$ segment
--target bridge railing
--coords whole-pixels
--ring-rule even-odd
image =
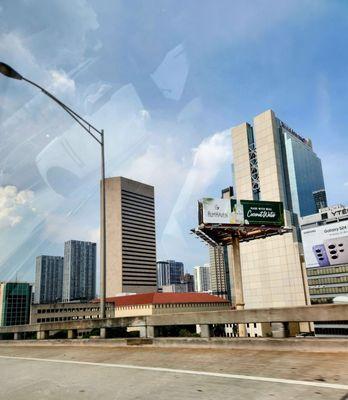
[[[238,324],[240,326],[250,323],[270,323],[274,328],[272,331],[274,336],[282,336],[286,330],[281,328],[289,323],[313,322],[328,321],[348,321],[348,304],[335,305],[331,304],[329,305],[321,305],[257,309],[233,310],[194,312],[188,312],[131,317],[119,317],[103,319],[85,319],[68,321],[31,324],[26,325],[4,326],[0,327],[0,338],[13,334],[14,339],[18,339],[22,337],[24,333],[35,332],[38,339],[42,339],[47,338],[50,331],[68,331],[68,338],[75,338],[77,330],[100,329],[101,333],[101,337],[105,337],[106,331],[110,328],[131,328],[138,329],[142,337],[154,337],[156,327],[198,325],[201,327],[201,337],[209,337],[210,333],[209,327],[213,325]]]

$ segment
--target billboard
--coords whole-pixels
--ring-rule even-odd
[[[321,267],[332,266],[345,263],[348,263],[348,221],[336,222],[324,225],[302,229],[302,236],[305,260],[307,268],[314,267]]]
[[[222,224],[241,224],[243,221],[243,216],[238,213],[239,208],[235,204],[232,209],[231,204],[231,199],[223,199],[205,198],[202,200],[203,212],[203,223]]]
[[[284,217],[283,204],[280,202],[256,201],[248,200],[224,199],[204,198],[200,203],[201,209],[199,213],[199,223],[212,224],[252,225],[279,226],[284,226]]]

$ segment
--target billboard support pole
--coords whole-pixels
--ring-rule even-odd
[[[244,310],[244,302],[243,287],[241,266],[240,251],[240,243],[238,237],[231,237],[232,242],[230,246],[228,246],[229,250],[229,255],[230,273],[232,270],[233,286],[233,296],[235,304],[237,310]],[[239,324],[238,327],[239,337],[246,337],[247,335],[246,328],[245,324]]]

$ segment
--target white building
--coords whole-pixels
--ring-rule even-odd
[[[211,289],[210,268],[210,264],[204,264],[204,266],[195,266],[194,269],[194,282],[195,292],[209,292]]]

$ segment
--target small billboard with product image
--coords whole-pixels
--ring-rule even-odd
[[[320,267],[333,266],[341,264],[348,263],[348,221],[335,222],[325,225],[301,229],[305,259],[307,268],[316,267]]]

